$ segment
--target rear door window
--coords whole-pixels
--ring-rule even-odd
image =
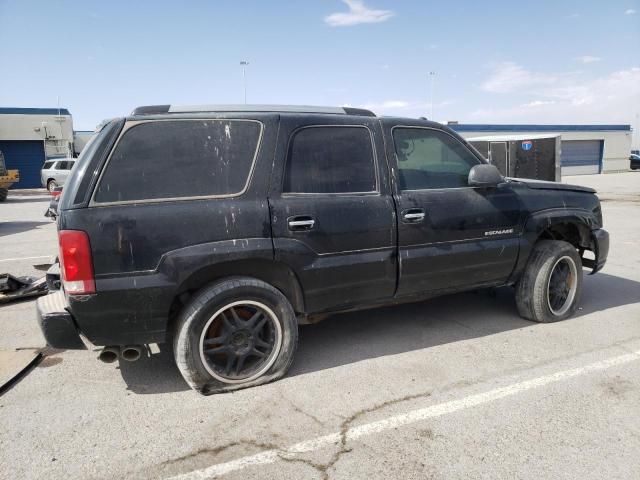
[[[261,137],[262,123],[251,120],[177,120],[148,122],[133,126],[123,134],[110,158],[94,195],[94,201],[98,203],[121,202],[196,197],[231,196],[243,193],[247,188]]]
[[[294,133],[290,141],[283,188],[283,193],[311,193],[316,194],[361,193],[377,191],[377,184],[372,139],[369,129],[363,126],[315,126],[303,128]]]

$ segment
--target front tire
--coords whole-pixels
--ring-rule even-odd
[[[580,298],[582,286],[582,265],[580,257],[574,247],[569,242],[550,240],[541,240],[534,246],[522,275],[516,286],[516,302],[519,313],[524,318],[538,322],[547,323],[562,320],[572,316],[576,309]]]
[[[247,277],[234,277],[211,284],[198,292],[183,309],[179,315],[174,336],[174,354],[177,365],[186,382],[194,389],[204,394],[222,393],[265,383],[281,378],[291,365],[297,344],[298,333],[296,316],[290,303],[282,293],[265,282]]]

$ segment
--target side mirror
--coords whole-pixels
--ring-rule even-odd
[[[471,187],[495,187],[504,181],[502,176],[499,171],[494,165],[488,164],[480,164],[475,166],[470,170],[468,178],[468,185]]]

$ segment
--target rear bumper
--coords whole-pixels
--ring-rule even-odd
[[[603,229],[596,229],[591,232],[591,236],[592,250],[595,256],[594,260],[588,259],[582,259],[584,266],[592,269],[591,275],[601,270],[604,266],[608,257],[609,247],[609,233]]]
[[[72,316],[67,310],[68,305],[63,291],[60,290],[56,292],[39,298],[36,303],[37,317],[38,323],[49,347],[61,349],[86,349]]]

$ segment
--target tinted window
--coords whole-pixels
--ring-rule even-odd
[[[460,141],[445,133],[437,130],[414,128],[393,128],[393,135],[399,173],[399,185],[402,190],[411,190],[464,187],[468,186],[468,175],[471,168],[480,162]]]
[[[296,132],[290,142],[283,192],[296,193],[328,193],[369,192],[377,190],[372,142],[369,130],[363,127],[340,127],[309,127]]]
[[[81,204],[86,201],[92,190],[90,187],[96,179],[99,173],[101,163],[107,154],[124,123],[123,119],[117,119],[109,122],[104,122],[97,130],[82,150],[77,160],[78,166],[75,170],[74,174],[70,176],[65,185],[66,194],[61,197],[61,209],[64,209],[73,204]],[[75,192],[73,200],[69,192]]]
[[[107,202],[238,194],[244,190],[250,175],[260,136],[261,126],[258,122],[234,120],[190,120],[186,121],[162,121],[142,123],[129,129],[119,141],[109,161],[94,197],[96,202]]]
[[[47,162],[45,162],[42,168],[45,170],[46,170],[50,169],[55,162],[49,161]]]

